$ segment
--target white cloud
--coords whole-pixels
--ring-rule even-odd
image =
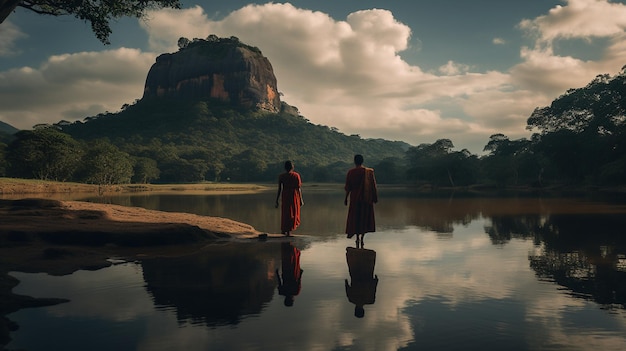
[[[417,144],[447,137],[460,147],[479,153],[491,134],[504,132],[514,138],[530,136],[525,129],[527,119],[535,108],[543,106],[570,88],[584,86],[597,74],[617,72],[626,46],[618,35],[624,6],[610,3],[605,0],[571,0],[567,5],[554,8],[546,15],[522,22],[518,27],[537,36],[537,46],[520,49],[521,63],[504,72],[471,73],[472,65],[451,61],[437,69],[439,74],[425,72],[417,65],[411,65],[401,58],[400,53],[408,48],[412,33],[409,27],[397,21],[390,11],[377,9],[357,11],[347,16],[346,20],[337,20],[322,12],[300,9],[288,4],[249,5],[233,12],[221,20],[210,20],[199,6],[178,13],[168,10],[155,12],[152,18],[160,20],[158,26],[150,21],[146,27],[151,43],[159,43],[173,51],[178,37],[205,37],[209,34],[238,37],[244,42],[259,47],[272,63],[284,101],[298,107],[301,113],[314,123],[332,126],[347,134],[359,134],[363,137],[382,137]],[[552,52],[550,41],[586,35],[613,35],[613,40],[602,61],[596,62],[558,56]],[[502,38],[495,38],[492,43],[499,45],[506,43]]]
[[[456,75],[467,72],[471,69],[468,65],[460,64],[454,62],[450,60],[451,61],[448,61],[446,65],[439,67],[438,71],[443,74],[446,75]]]
[[[563,93],[570,88],[582,87],[591,81],[596,75],[606,73],[613,74],[617,73],[623,64],[626,51],[626,5],[613,3],[606,0],[568,0],[566,6],[557,6],[550,10],[547,14],[531,20],[527,19],[520,23],[519,27],[537,38],[534,47],[522,47],[519,54],[524,61],[510,70],[512,79],[521,89],[539,92],[552,99]],[[590,42],[595,38],[609,38],[609,44],[601,53],[601,59],[594,61],[581,59],[571,56],[560,56],[554,53],[553,46],[557,40],[582,39]]]
[[[28,36],[19,29],[19,28],[9,21],[8,20],[0,24],[0,57],[4,57],[11,56],[18,54],[15,47],[15,42],[19,39]]]
[[[533,35],[537,42],[519,49],[522,62],[505,71],[474,72],[472,63],[449,61],[435,73],[423,71],[418,62],[410,64],[401,57],[414,41],[411,28],[397,20],[389,10],[375,9],[353,12],[344,19],[336,19],[323,12],[297,8],[289,3],[280,4],[248,5],[218,20],[212,19],[198,6],[181,10],[166,9],[150,12],[147,20],[139,23],[147,33],[151,52],[176,52],[178,37],[205,38],[210,34],[226,37],[237,36],[245,43],[259,47],[272,64],[285,102],[298,107],[301,113],[313,123],[336,127],[344,133],[406,141],[415,145],[443,138],[451,139],[458,148],[468,148],[473,152],[480,152],[491,134],[501,132],[515,138],[528,136],[524,123],[534,108],[544,106],[568,89],[584,86],[599,73],[618,73],[626,56],[626,6],[604,0],[570,0],[539,17],[522,21],[517,28]],[[84,52],[54,56],[38,67],[24,67],[0,72],[0,119],[20,128],[28,128],[37,123],[84,117],[108,110],[115,111],[123,104],[141,97],[146,76],[156,54],[130,49],[121,49],[99,52]],[[609,43],[594,62],[571,56],[557,56],[552,49],[553,41],[575,39],[593,40],[600,36]],[[8,48],[18,33],[2,38],[0,50]],[[506,42],[497,36],[491,43],[501,45]]]
[[[484,132],[490,135],[500,133],[507,135],[512,139],[516,139],[527,137],[528,133],[525,128],[527,119],[533,111],[535,107],[547,105],[552,101],[544,95],[528,90],[515,91],[515,94],[503,91],[491,91],[474,94],[459,102],[465,112],[469,115],[476,116],[476,124],[484,127]]]
[[[363,137],[383,137],[417,144],[458,131],[458,136],[475,138],[470,131],[482,130],[467,116],[447,115],[442,110],[426,105],[438,99],[470,95],[480,91],[499,90],[508,82],[508,77],[500,72],[471,73],[468,65],[451,61],[441,69],[441,76],[423,72],[419,66],[410,65],[400,57],[399,53],[407,49],[411,38],[411,28],[396,20],[390,11],[377,9],[353,12],[344,20],[337,20],[322,12],[300,9],[290,4],[248,5],[217,21],[209,19],[198,6],[184,11],[161,10],[150,14],[152,20],[144,26],[154,50],[163,49],[175,51],[178,37],[201,38],[214,34],[223,37],[236,36],[245,43],[259,47],[272,63],[284,101],[298,107],[301,113],[314,123],[332,126],[347,134],[359,134]],[[489,136],[482,136],[484,144]]]
[[[130,103],[142,96],[146,75],[155,58],[154,54],[141,52],[135,49],[120,48],[121,49],[98,52],[85,52],[52,56],[38,68],[26,67],[0,72],[0,119],[18,128],[27,129],[38,123],[54,123],[64,119],[71,121],[106,111],[117,111],[125,103]]]
[[[196,5],[195,7],[183,10],[169,9],[164,9],[157,11],[149,11],[144,21],[140,21],[140,26],[150,34],[149,39],[149,45],[151,50],[155,52],[169,52],[177,50],[177,42],[180,37],[196,38],[206,38],[210,33],[209,28],[210,24],[203,9]]]
[[[622,34],[626,28],[626,8],[625,4],[613,3],[607,0],[566,0],[567,6],[558,5],[550,10],[547,15],[540,16],[532,20],[526,19],[519,24],[521,28],[536,32],[541,42],[550,42],[557,39],[586,38],[599,37],[608,37]]]

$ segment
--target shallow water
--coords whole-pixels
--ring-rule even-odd
[[[376,209],[378,232],[366,235],[365,249],[350,253],[367,258],[347,260],[346,251],[355,244],[341,234],[346,211],[341,194],[321,191],[305,193],[304,221],[292,243],[300,252],[301,283],[289,307],[276,279],[285,273],[280,241],[268,241],[225,246],[190,257],[174,259],[155,259],[132,263],[121,263],[94,272],[80,271],[62,277],[12,272],[21,282],[13,291],[37,297],[68,298],[71,302],[51,307],[22,310],[8,316],[20,325],[8,348],[35,350],[421,350],[626,350],[626,237],[622,234],[626,218],[623,205],[580,199],[510,198],[444,198],[432,199],[383,193]],[[278,222],[278,211],[273,208],[273,192],[253,195],[125,197],[99,199],[106,202],[227,217],[249,223],[260,230],[272,232]],[[363,303],[364,316],[356,318],[354,301]]]

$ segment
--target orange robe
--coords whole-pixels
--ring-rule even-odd
[[[294,296],[299,294],[301,289],[301,275],[303,271],[300,267],[300,257],[301,253],[299,249],[287,242],[282,242],[281,247],[282,275],[282,280],[278,275],[278,290],[280,295],[287,296]]]
[[[356,167],[349,170],[346,177],[345,191],[350,193],[350,197],[346,228],[346,233],[349,239],[356,234],[363,234],[369,232],[375,232],[374,203],[378,201],[376,183],[373,169],[364,167]]]
[[[292,171],[284,173],[279,176],[279,184],[282,188],[281,198],[282,202],[281,209],[281,232],[290,232],[296,229],[300,223],[300,215],[301,199],[300,188],[302,184],[301,177],[297,172]]]

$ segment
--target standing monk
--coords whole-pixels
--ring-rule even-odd
[[[363,238],[366,232],[375,232],[374,203],[377,203],[378,199],[374,170],[363,166],[363,156],[356,154],[354,158],[355,167],[349,170],[346,177],[344,205],[348,205],[348,197],[350,198],[349,205],[346,228],[347,237],[352,238],[356,233],[356,243],[357,247],[363,247]]]
[[[279,205],[279,199],[282,191],[281,222],[281,233],[290,236],[291,232],[299,226],[300,222],[300,208],[304,203],[301,188],[302,183],[300,175],[294,171],[294,164],[290,161],[286,161],[284,165],[285,171],[286,172],[279,175],[278,184],[278,189],[275,206],[277,209]]]

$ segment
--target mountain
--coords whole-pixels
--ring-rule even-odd
[[[219,38],[213,35],[206,40],[196,39],[192,42],[186,42],[183,37],[179,43],[180,51],[176,53],[167,53],[159,56],[149,72],[146,81],[143,99],[181,98],[188,99],[201,99],[212,98],[249,108],[258,108],[272,112],[278,112],[280,108],[280,101],[276,78],[269,60],[263,56],[259,49],[240,43],[236,37],[226,38]]]
[[[14,138],[13,135],[14,134],[20,130],[4,122],[0,121],[0,143],[3,143],[8,144]]]
[[[286,159],[293,160],[300,171],[308,173],[308,181],[342,181],[354,155],[359,152],[365,156],[367,165],[373,166],[378,162],[391,159],[403,162],[405,151],[411,146],[403,142],[375,139],[363,139],[357,135],[348,136],[331,127],[312,124],[294,107],[280,100],[272,67],[260,50],[239,42],[236,38],[221,39],[210,35],[207,40],[179,41],[179,52],[160,55],[148,73],[143,98],[130,105],[126,105],[122,111],[85,118],[84,122],[58,122],[56,126],[76,139],[87,140],[106,138],[132,156],[155,160],[161,172],[160,180],[169,182],[226,179],[242,181],[273,180]]]
[[[9,134],[13,134],[20,130],[4,122],[0,121],[0,132],[3,132]]]

